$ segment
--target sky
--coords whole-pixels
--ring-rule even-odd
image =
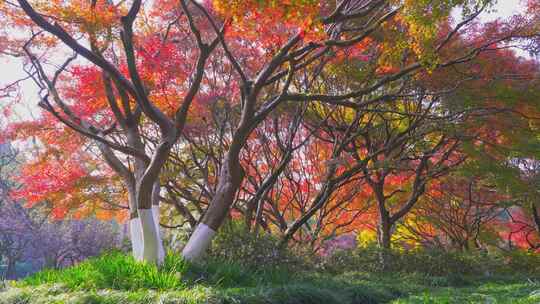
[[[483,14],[480,19],[485,22],[490,21],[499,17],[505,18],[513,15],[518,13],[523,7],[521,4],[522,0],[499,0],[495,7],[493,12],[489,14]]]
[[[35,86],[31,81],[26,81],[21,85],[22,93],[22,101],[20,105],[12,110],[22,119],[38,115],[40,109],[37,107],[38,95]],[[499,0],[490,13],[485,13],[480,16],[482,22],[488,22],[500,17],[505,18],[518,13],[523,6],[521,4],[522,0]],[[21,61],[17,59],[0,58],[0,86],[2,87],[9,83],[26,76],[21,67]],[[2,101],[0,98],[0,111],[2,111]],[[2,115],[0,115],[0,128],[2,125]],[[455,13],[459,16],[459,11]]]

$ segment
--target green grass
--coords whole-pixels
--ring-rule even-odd
[[[175,259],[168,255],[161,270],[152,265],[137,263],[132,257],[116,252],[103,255],[99,257],[87,260],[73,267],[61,270],[44,270],[25,279],[20,283],[20,286],[38,286],[44,284],[61,284],[71,290],[84,290],[103,289],[108,288],[122,290],[153,289],[162,290],[184,288],[184,283],[182,277],[188,268],[187,264],[180,259]]]
[[[540,303],[540,282],[523,276],[481,277],[451,275],[447,276],[431,276],[415,273],[376,274],[352,270],[332,275],[315,271],[291,272],[286,269],[244,266],[239,263],[211,261],[203,265],[192,265],[173,255],[169,255],[162,267],[138,263],[132,257],[115,252],[85,261],[76,266],[61,270],[45,270],[12,285],[0,293],[0,304],[17,304],[50,303],[54,304],[155,303],[200,303],[293,304],[321,304],[434,303],[510,303],[525,304]]]

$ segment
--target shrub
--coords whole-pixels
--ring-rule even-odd
[[[255,234],[248,231],[243,223],[238,221],[229,221],[220,230],[213,243],[210,254],[211,258],[219,262],[237,263],[252,269],[285,268],[303,269],[302,265],[303,259],[288,249],[279,249],[279,239],[272,235],[263,232]]]
[[[510,254],[487,254],[479,252],[454,252],[435,249],[420,249],[408,251],[394,251],[386,252],[388,263],[384,269],[380,266],[380,255],[384,252],[374,246],[348,250],[336,251],[333,255],[323,258],[319,264],[319,270],[338,273],[354,269],[368,272],[409,273],[420,273],[432,277],[444,277],[446,281],[452,281],[457,284],[461,280],[458,276],[490,276],[496,274],[508,274],[512,271],[518,271],[531,274],[540,273],[540,259],[538,255],[517,252]]]
[[[516,251],[505,252],[501,254],[499,258],[500,262],[497,266],[497,272],[507,274],[512,274],[519,273],[537,277],[540,276],[540,254],[532,252],[527,251],[515,250]]]

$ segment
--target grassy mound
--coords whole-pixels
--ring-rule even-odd
[[[18,282],[12,282],[8,288],[0,292],[0,304],[57,303],[89,304],[94,303],[203,303],[291,304],[302,303],[310,304],[385,303],[518,303],[525,304],[540,303],[540,281],[523,277],[481,277],[429,276],[417,273],[394,273],[380,274],[357,271],[343,271],[332,275],[314,270],[299,272],[277,267],[248,267],[239,263],[210,261],[202,265],[191,264],[174,255],[167,256],[165,263],[160,268],[150,265],[138,263],[130,256],[115,252],[91,259],[72,267],[61,270],[45,270]]]

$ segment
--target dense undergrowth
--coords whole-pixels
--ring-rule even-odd
[[[259,303],[275,304],[300,303],[312,304],[387,303],[516,303],[526,304],[540,303],[540,256],[522,252],[490,254],[484,253],[458,253],[430,250],[420,250],[388,253],[391,262],[383,270],[378,263],[380,251],[368,248],[337,252],[328,258],[294,251],[277,251],[274,240],[270,238],[245,236],[239,233],[233,239],[230,233],[219,236],[211,253],[203,263],[196,264],[188,263],[177,255],[170,253],[161,267],[138,263],[130,256],[121,252],[110,252],[66,269],[41,271],[21,281],[10,283],[9,287],[0,292],[0,304],[53,303]]]

